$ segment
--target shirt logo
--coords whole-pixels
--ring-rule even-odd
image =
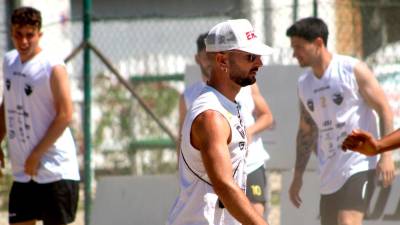
[[[248,31],[247,33],[246,31],[246,36],[247,40],[250,40],[256,38],[256,36],[254,32],[255,31]]]
[[[327,104],[326,105],[326,100],[325,96],[321,96],[320,99],[321,106],[324,108],[326,108]]]
[[[236,128],[244,140],[245,136],[245,133],[243,128],[241,127],[243,126],[237,125],[236,124]]]
[[[6,81],[6,86],[7,90],[10,90],[11,85],[11,81],[12,80],[8,79]]]
[[[308,107],[310,111],[314,111],[314,104],[312,99],[308,99],[310,100],[307,100],[307,107]]]
[[[25,85],[25,90],[24,88],[25,93],[27,96],[31,95],[32,91],[33,93],[32,87],[28,84]]]
[[[231,31],[230,31],[225,35],[223,35],[217,36],[217,40],[218,44],[231,44],[236,42],[236,38],[234,33]],[[208,41],[208,43],[212,42],[216,43],[215,42],[215,38],[210,37],[210,41]],[[214,40],[212,40],[213,38]],[[214,43],[210,43],[212,44]]]
[[[240,150],[243,150],[245,146],[245,142],[241,142],[243,141],[239,142],[239,146]]]
[[[341,93],[335,93],[333,96],[333,101],[336,105],[340,105],[343,101],[344,98],[343,97]]]
[[[330,86],[328,85],[326,86],[324,86],[313,90],[314,94],[316,93],[330,89]]]

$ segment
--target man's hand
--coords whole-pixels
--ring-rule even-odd
[[[303,179],[294,177],[290,187],[289,190],[289,197],[291,201],[296,208],[298,208],[301,206],[302,200],[300,196],[300,191],[302,187],[302,180]]]
[[[376,167],[377,176],[382,180],[383,187],[385,187],[385,188],[392,184],[393,181],[395,177],[395,167],[394,163],[390,154],[389,155],[385,155],[385,153],[383,153]]]
[[[361,130],[353,130],[351,134],[349,134],[343,142],[342,145],[342,149],[343,151],[350,150],[369,156],[373,156],[379,154],[377,143],[376,139],[375,139],[371,133]]]
[[[376,155],[380,153],[380,151],[377,140],[373,136],[371,133],[361,130],[355,130],[343,141],[342,148],[345,152],[347,148],[348,149],[355,151],[368,156],[372,156]],[[386,187],[390,185],[393,181],[395,177],[394,173],[395,169],[394,163],[390,154],[383,153],[378,163],[376,168],[377,176],[382,179],[383,186]]]
[[[246,129],[246,133],[247,141],[248,144],[252,143],[253,139],[253,133],[248,129]]]
[[[28,175],[33,176],[37,175],[37,172],[39,168],[40,164],[40,159],[41,157],[33,151],[32,152],[27,159],[25,163],[25,173]]]

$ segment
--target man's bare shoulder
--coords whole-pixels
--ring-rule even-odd
[[[193,122],[191,131],[191,135],[193,143],[192,144],[198,149],[206,149],[209,144],[222,142],[225,143],[229,142],[230,134],[230,129],[229,124],[225,117],[219,112],[214,110],[206,110],[198,115]]]
[[[194,119],[193,123],[193,127],[195,127],[199,129],[207,129],[214,128],[213,130],[209,130],[209,132],[213,132],[228,126],[228,122],[224,116],[219,112],[215,110],[211,109],[208,109],[201,113]]]

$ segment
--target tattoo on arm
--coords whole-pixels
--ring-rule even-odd
[[[317,127],[311,116],[307,111],[302,103],[300,103],[300,116],[301,124],[298,131],[296,143],[296,161],[295,168],[296,172],[303,173],[305,169],[313,150],[316,154],[317,136],[318,132]]]

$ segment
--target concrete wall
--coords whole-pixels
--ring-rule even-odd
[[[169,212],[178,193],[178,180],[176,175],[164,175],[162,176],[147,176],[105,177],[100,179],[95,200],[93,206],[91,217],[91,224],[96,225],[106,225],[115,224],[128,225],[147,224],[158,225],[165,224]],[[298,209],[291,204],[288,197],[288,191],[292,176],[290,171],[282,172],[282,187],[280,201],[280,213],[281,217],[280,221],[280,225],[319,224],[319,179],[316,172],[306,172],[304,176],[303,185],[301,192],[301,196],[303,201],[302,206]],[[398,225],[400,221],[400,180],[398,176],[393,185],[389,188],[384,189],[377,187],[372,196],[372,200],[369,207],[367,219],[362,223],[365,225]]]
[[[119,177],[106,177],[99,180],[97,192],[94,202],[90,221],[92,225],[109,225],[113,224],[124,225],[160,225],[165,224],[170,209],[178,193],[178,181],[177,176],[171,175],[165,175],[163,176],[141,176],[135,177],[131,176]]]

